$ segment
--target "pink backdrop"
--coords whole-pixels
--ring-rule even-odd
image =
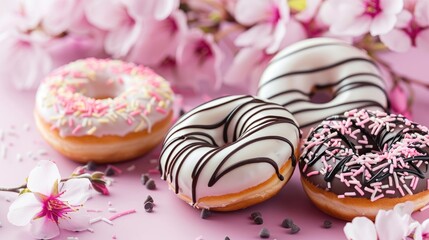
[[[135,208],[137,213],[116,219],[113,226],[100,222],[92,225],[94,232],[75,233],[64,231],[58,239],[66,239],[73,236],[81,239],[112,239],[114,235],[118,239],[224,239],[226,235],[233,239],[259,239],[259,231],[263,226],[271,232],[271,239],[336,239],[344,238],[343,230],[344,222],[325,215],[312,205],[303,192],[300,184],[297,170],[292,179],[278,195],[263,203],[244,210],[228,213],[213,213],[209,219],[204,220],[200,218],[200,211],[192,208],[177,198],[167,187],[166,183],[161,180],[157,174],[153,175],[158,190],[148,191],[140,182],[140,175],[158,165],[150,159],[156,158],[156,151],[143,158],[117,165],[124,173],[114,178],[115,182],[111,187],[111,196],[106,197],[96,194],[87,203],[87,208],[103,210],[103,212],[91,213],[92,217],[102,216],[107,217],[115,214],[107,211],[109,202],[119,212]],[[0,142],[0,146],[6,146],[6,156],[0,156],[0,187],[20,185],[39,159],[55,159],[63,176],[68,176],[77,164],[64,158],[48,146],[41,138],[34,125],[33,118],[34,92],[17,92],[7,79],[1,79],[0,84],[0,130],[4,135]],[[428,71],[429,53],[411,52],[405,55],[393,54],[386,55],[385,59],[392,63],[395,69],[412,77],[428,81],[429,69]],[[0,192],[0,239],[31,239],[27,229],[9,224],[6,217],[10,201],[17,197],[13,194]],[[429,116],[427,112],[429,91],[418,88],[414,110],[414,120],[429,126]],[[302,230],[296,235],[289,235],[289,231],[279,226],[285,217],[291,218]],[[152,213],[145,213],[143,203],[149,193],[154,198],[156,205]],[[261,211],[264,221],[264,225],[254,225],[248,216],[254,211]],[[414,214],[415,218],[421,221],[429,217],[429,210]],[[188,106],[200,103],[202,97],[186,98]],[[324,220],[333,221],[332,229],[325,229],[321,227]],[[134,170],[128,171],[129,166],[135,166]],[[43,151],[47,152],[46,156],[40,156]],[[98,170],[104,170],[103,166]]]

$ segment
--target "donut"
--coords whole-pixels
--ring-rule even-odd
[[[313,203],[324,212],[335,217],[346,220],[350,220],[357,216],[367,216],[373,220],[380,209],[392,209],[396,204],[408,201],[414,202],[415,210],[422,208],[429,202],[429,184],[428,177],[429,145],[428,128],[413,122],[400,115],[388,114],[380,111],[360,110],[355,109],[336,116],[328,118],[312,131],[304,143],[299,163],[302,183],[305,191]]]
[[[263,201],[275,195],[290,178],[295,167],[298,155],[297,148],[300,138],[299,127],[291,114],[281,106],[249,96],[240,95],[222,97],[203,104],[183,115],[169,131],[164,142],[160,157],[160,165],[161,177],[168,182],[170,189],[174,191],[178,197],[196,208],[210,209],[216,211],[230,211],[244,208]]]
[[[330,116],[337,115],[356,108],[364,108],[372,110],[381,110],[386,112],[390,107],[383,80],[380,76],[380,72],[377,66],[365,52],[342,41],[328,38],[315,38],[302,41],[289,46],[278,53],[270,62],[260,78],[257,96],[274,102],[284,106],[292,113],[306,136],[310,128],[316,126],[324,119]]]
[[[43,80],[36,94],[35,118],[37,127],[44,139],[55,149],[70,159],[84,163],[90,161],[101,163],[116,162],[135,158],[145,153],[161,142],[170,125],[172,117],[172,103],[174,99],[173,93],[168,83],[161,77],[148,68],[116,60],[89,58],[73,62],[55,70]]]

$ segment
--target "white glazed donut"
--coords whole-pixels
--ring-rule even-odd
[[[64,66],[51,73],[41,84],[37,92],[35,114],[37,126],[45,139],[56,149],[66,156],[74,160],[82,162],[90,161],[103,162],[114,162],[134,158],[146,152],[159,143],[169,128],[172,115],[172,110],[173,93],[168,83],[161,77],[148,68],[116,60],[100,60],[91,58],[77,61]]]
[[[209,102],[199,106],[181,117],[178,121],[170,130],[165,139],[160,157],[160,168],[163,180],[167,180],[172,190],[182,199],[197,208],[204,208],[221,211],[228,211],[243,208],[265,200],[277,193],[289,179],[296,165],[297,147],[300,138],[299,127],[291,114],[281,106],[249,96],[227,96]]]
[[[388,111],[389,105],[383,79],[380,76],[380,72],[377,66],[365,52],[342,41],[328,38],[315,38],[302,41],[292,45],[279,52],[271,61],[262,75],[259,83],[258,96],[264,99],[268,99],[285,107],[294,115],[304,133],[327,117],[345,112],[345,111],[357,108],[366,108],[372,110]],[[323,103],[314,102],[311,98],[318,91],[328,91],[332,96],[330,101]]]

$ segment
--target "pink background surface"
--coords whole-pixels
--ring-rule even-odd
[[[146,157],[117,165],[125,173],[114,177],[115,183],[110,187],[111,195],[106,197],[97,194],[85,204],[88,208],[103,210],[99,213],[90,213],[92,217],[102,216],[106,218],[115,214],[107,211],[109,201],[118,212],[134,209],[138,212],[115,220],[113,226],[100,222],[92,225],[93,233],[87,232],[76,233],[65,231],[56,239],[66,239],[73,236],[81,239],[112,239],[113,235],[118,239],[223,239],[228,235],[232,240],[241,239],[259,239],[259,232],[263,226],[271,232],[270,239],[344,239],[343,229],[345,222],[333,218],[321,212],[310,203],[301,187],[297,170],[291,180],[277,196],[261,204],[243,210],[227,213],[213,213],[209,219],[201,219],[199,210],[194,209],[178,199],[157,174],[151,175],[158,188],[152,191],[146,189],[140,182],[140,175],[157,166],[155,162],[149,160],[157,158],[157,149]],[[40,159],[52,159],[57,163],[63,177],[69,176],[77,164],[62,157],[45,143],[35,128],[33,120],[34,91],[20,92],[14,89],[13,85],[5,79],[0,79],[0,129],[5,133],[0,145],[5,145],[7,150],[5,158],[0,155],[0,187],[12,187],[22,184],[29,172]],[[420,52],[413,52],[406,54],[389,54],[384,57],[400,72],[416,78],[428,81],[429,69],[428,71],[429,54]],[[10,201],[16,198],[16,194],[0,192],[0,239],[31,239],[31,236],[25,227],[17,227],[9,224],[6,217]],[[416,89],[417,93],[413,120],[429,126],[429,117],[427,113],[429,90]],[[290,235],[288,230],[279,226],[285,217],[291,218],[302,229],[297,235]],[[145,213],[143,203],[149,193],[154,199],[156,204],[152,213]],[[264,225],[256,225],[248,218],[252,211],[261,211],[264,221]],[[190,106],[203,102],[200,97],[193,98],[189,97],[184,100]],[[429,210],[412,215],[421,221],[429,217]],[[321,227],[324,220],[333,221],[332,229],[325,229]],[[43,150],[47,152],[47,156],[39,156],[38,152]],[[134,165],[135,169],[130,172],[126,169]],[[17,155],[22,155],[22,161],[18,161]],[[97,169],[104,171],[104,165]]]

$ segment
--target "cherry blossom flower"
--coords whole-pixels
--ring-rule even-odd
[[[50,239],[59,235],[59,228],[74,231],[81,231],[87,229],[89,225],[89,218],[84,211],[80,211],[83,205],[89,197],[90,181],[86,178],[76,178],[68,180],[65,182],[60,182],[61,178],[57,166],[52,162],[44,160],[39,162],[37,166],[30,172],[27,182],[28,192],[24,191],[11,205],[7,216],[8,220],[13,224],[17,226],[23,226],[31,224],[31,232],[34,237],[40,239]]]
[[[344,232],[348,240],[349,239],[357,240],[364,239],[372,239],[376,240],[405,239],[414,232],[419,236],[425,236],[426,232],[429,232],[429,223],[424,223],[424,226],[415,221],[411,216],[411,215],[414,210],[414,204],[411,202],[399,203],[392,209],[387,211],[385,210],[381,210],[377,213],[374,224],[370,219],[363,217],[356,217],[344,227]]]
[[[150,66],[154,66],[160,64],[170,53],[175,52],[179,44],[185,36],[186,32],[187,32],[186,17],[183,12],[178,11],[173,13],[168,17],[162,21],[152,20],[148,20],[146,26],[141,32],[132,50],[127,57],[127,60]]]
[[[282,0],[269,0],[265,1],[255,0],[238,0],[235,7],[234,15],[237,21],[245,26],[249,26],[249,29],[238,36],[235,42],[236,45],[240,47],[252,47],[266,50],[269,55],[279,50],[282,42],[286,35],[287,30],[286,26],[290,18],[290,11],[286,1]]]
[[[330,31],[335,34],[342,35],[359,36],[368,32],[373,36],[375,36],[386,33],[393,29],[397,20],[397,14],[403,9],[403,0],[326,0],[322,5],[320,10],[322,19],[326,24],[330,26]]]
[[[184,86],[189,85],[196,90],[219,89],[222,83],[221,72],[221,64],[223,59],[223,55],[220,49],[215,42],[212,35],[207,35],[196,29],[192,29],[185,37],[177,49],[176,63],[178,68],[178,77],[180,86]]]
[[[421,224],[420,225],[417,221],[414,225],[414,233],[413,238],[416,240],[429,239],[429,219],[427,219]]]
[[[167,19],[173,11],[177,9],[179,2],[178,0],[149,0],[145,1],[135,0],[114,0],[110,1],[100,0],[89,0],[85,7],[86,15],[90,23],[99,28],[107,31],[107,35],[105,43],[106,52],[110,54],[115,58],[127,56],[131,49],[142,35],[145,28],[154,24],[154,22]]]
[[[367,218],[365,217],[357,217],[353,219],[351,223],[350,222],[346,224],[344,228],[344,232],[347,238],[347,239],[354,240],[377,240],[377,234],[376,229],[373,222]]]
[[[389,32],[380,36],[380,40],[391,50],[399,52],[404,52],[408,50],[412,47],[418,47],[429,51],[429,1],[423,0],[407,0],[404,8],[398,16],[398,21],[395,25],[395,28]]]

